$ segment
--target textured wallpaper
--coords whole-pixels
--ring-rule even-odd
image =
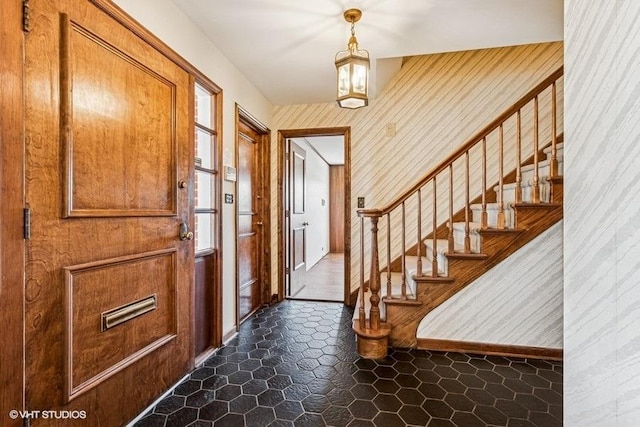
[[[595,2],[588,0],[565,0],[566,116],[567,148],[564,153],[565,181],[564,248],[564,350],[564,425],[569,426],[640,426],[640,198],[640,62],[640,3],[636,0],[615,0]]]
[[[355,210],[357,197],[365,196],[367,207],[381,207],[411,185],[479,130],[563,63],[563,46],[561,42],[439,54],[406,58],[401,69],[368,107],[353,111],[338,108],[335,103],[277,106],[274,111],[272,150],[272,206],[277,206],[277,130],[326,127],[350,126],[352,134],[351,155],[351,204],[352,208],[351,253],[351,284],[353,289],[359,284],[359,269],[356,263],[361,255],[359,249],[359,222]],[[513,161],[515,149],[513,144],[505,143],[505,165],[516,166]],[[526,140],[532,126],[531,110],[523,112],[523,127]],[[274,249],[272,263],[272,281],[274,288],[278,284],[277,253]],[[277,214],[274,210],[272,220],[272,245],[277,243]],[[541,121],[541,142],[549,139],[549,123]],[[393,137],[385,137],[385,125],[394,122],[397,132]],[[547,104],[547,94],[541,97],[541,118]],[[444,205],[438,214],[439,223],[445,222]],[[489,163],[489,171],[495,178],[497,167]],[[423,205],[425,218],[431,218],[428,205]],[[398,239],[392,239],[395,253],[399,253]],[[562,130],[563,118],[559,110],[558,127]],[[409,227],[415,225],[415,217],[408,217]],[[472,160],[472,168],[479,164]],[[430,220],[423,220],[423,224],[430,224]]]
[[[550,228],[451,298],[426,315],[418,328],[418,338],[428,338],[550,348],[563,348],[563,262],[562,221]]]

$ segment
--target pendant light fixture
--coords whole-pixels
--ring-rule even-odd
[[[335,63],[337,70],[337,102],[339,106],[343,108],[356,109],[368,105],[368,90],[370,63],[368,50],[359,50],[355,32],[355,23],[360,20],[362,13],[359,9],[348,9],[343,15],[346,21],[351,23],[351,36],[348,42],[347,50],[338,52],[335,57]]]

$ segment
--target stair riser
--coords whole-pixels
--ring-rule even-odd
[[[470,236],[470,242],[471,252],[478,253],[482,252],[481,250],[482,240],[479,235],[474,233],[470,233],[469,238]],[[454,227],[453,234],[455,242],[462,245],[464,244],[465,234],[464,227]]]
[[[498,212],[497,208],[491,208],[487,207],[487,214],[488,226],[493,228],[497,227],[498,221]],[[509,208],[508,203],[505,202],[504,212],[505,216],[505,227],[509,228],[513,228],[513,211]],[[482,218],[482,208],[480,205],[479,207],[474,205],[472,208],[472,214],[473,222],[481,222]],[[514,199],[515,197],[515,191],[514,193]]]
[[[448,275],[448,259],[444,253],[438,250],[436,258],[438,265],[438,269],[443,272],[445,276]],[[426,256],[430,263],[432,262],[433,258],[433,244],[428,242],[425,244]]]
[[[561,143],[556,145],[556,157],[559,161],[563,160],[563,150],[564,144]],[[550,146],[546,148],[543,151],[546,157],[546,159],[550,159],[551,157],[551,148]]]
[[[523,183],[532,182],[534,177],[534,168],[531,166],[527,167],[523,167],[521,170]],[[542,180],[542,178],[550,176],[550,166],[548,160],[543,162],[539,163],[538,172],[539,179]],[[558,175],[563,175],[563,161],[560,159],[558,159]]]
[[[543,202],[550,202],[550,184],[542,179],[539,183],[540,201]],[[505,205],[515,202],[515,198],[516,188],[515,186],[503,187],[503,199]],[[533,202],[533,187],[528,185],[522,187],[522,202]],[[496,189],[497,192],[497,186]]]

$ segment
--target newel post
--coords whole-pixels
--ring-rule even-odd
[[[380,272],[378,250],[378,220],[382,215],[382,211],[375,209],[360,209],[357,214],[362,218],[366,217],[370,218],[371,224],[371,257],[369,283],[369,289],[371,293],[370,301],[371,305],[369,316],[369,328],[373,330],[380,330],[380,311],[379,304],[381,299],[379,295],[381,286],[380,281]]]

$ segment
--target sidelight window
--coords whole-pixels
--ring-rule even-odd
[[[217,94],[196,82],[195,87],[195,213],[195,245],[196,253],[213,249],[216,241],[216,231],[218,218],[216,206],[218,198],[217,178],[218,170],[217,171],[218,136],[216,125]]]

